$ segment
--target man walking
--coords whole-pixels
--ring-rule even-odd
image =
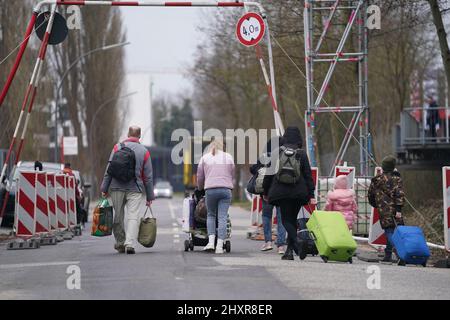
[[[139,143],[141,136],[141,128],[136,126],[130,126],[128,134],[128,139],[114,146],[109,160],[101,187],[102,196],[107,198],[109,189],[115,213],[113,227],[113,232],[116,242],[114,248],[120,253],[135,254],[135,246],[138,230],[138,223],[139,213],[145,194],[147,207],[151,205],[154,199],[153,184],[152,167],[149,150]],[[126,205],[127,207],[127,227],[126,232],[124,226],[124,210]]]

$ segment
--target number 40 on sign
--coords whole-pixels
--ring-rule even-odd
[[[265,24],[263,18],[259,14],[251,12],[244,15],[239,21],[237,25],[237,29],[236,31],[237,37],[241,44],[248,46],[255,46],[261,41],[264,36],[265,32]]]

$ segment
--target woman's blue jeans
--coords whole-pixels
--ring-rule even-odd
[[[227,237],[227,227],[228,211],[231,204],[232,194],[230,189],[224,188],[214,188],[206,190],[206,205],[208,213],[207,218],[207,227],[208,235],[216,235],[216,220],[218,221],[217,232],[219,239],[225,240]]]
[[[265,242],[272,242],[272,226],[273,208],[274,206],[270,204],[263,200],[262,213],[262,217],[264,234]],[[286,244],[286,231],[282,223],[281,212],[279,207],[276,207],[277,221],[278,221],[277,230],[277,239],[275,243],[276,246],[282,246]]]

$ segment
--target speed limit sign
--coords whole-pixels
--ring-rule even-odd
[[[265,32],[265,24],[263,19],[260,15],[256,13],[251,12],[246,14],[240,19],[238,23],[236,32],[238,40],[245,46],[255,46],[261,41],[264,36]]]

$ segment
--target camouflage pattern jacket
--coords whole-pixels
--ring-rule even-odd
[[[391,173],[380,174],[373,178],[368,193],[369,202],[373,207],[377,208],[380,216],[380,222],[383,229],[392,228],[396,228],[395,219],[396,212],[401,212],[401,208],[403,207],[405,200],[401,175],[397,170]],[[403,221],[396,220],[398,225],[403,224]]]

